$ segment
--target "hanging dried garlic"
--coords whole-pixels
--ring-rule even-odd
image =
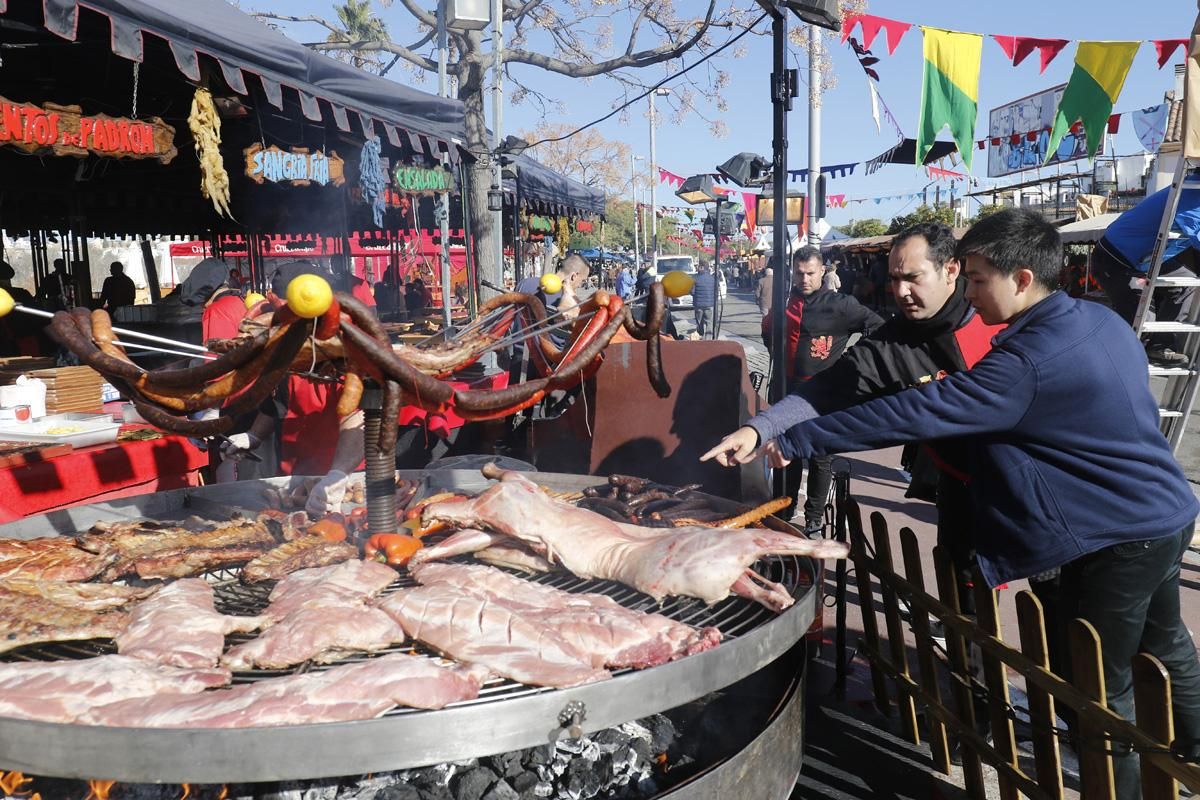
[[[201,192],[204,197],[211,200],[218,214],[232,218],[230,207],[230,181],[219,150],[221,122],[209,91],[201,87],[195,91],[188,120],[201,170]]]

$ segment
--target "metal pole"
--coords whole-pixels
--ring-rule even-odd
[[[777,271],[772,288],[771,333],[773,365],[769,395],[770,402],[778,402],[786,395],[785,374],[786,330],[785,331],[788,268],[786,251],[788,243],[786,206],[787,202],[787,113],[790,109],[793,87],[786,65],[787,47],[787,24],[786,11],[776,5],[772,22],[773,69],[771,77],[771,89],[773,112],[773,192],[774,196],[773,243]],[[773,496],[781,496],[784,491],[784,470],[775,470],[773,477]]]
[[[635,270],[640,264],[639,231],[638,202],[636,186],[636,156],[631,154],[630,158],[631,168],[631,192],[633,200],[633,224],[634,246]]]
[[[839,559],[836,567],[835,582],[835,687],[840,697],[844,694],[848,669],[846,654],[846,616],[847,570],[846,559]],[[847,461],[844,467],[834,472],[835,521],[834,537],[838,541],[844,543],[848,541],[847,516],[850,476],[849,465]]]
[[[498,189],[502,187],[501,167],[495,153],[498,149],[502,140],[503,120],[503,52],[504,48],[503,19],[504,0],[493,0],[492,22],[493,26],[494,49],[493,138],[493,183]],[[496,232],[497,266],[501,277],[504,271],[503,210],[494,212],[493,226]]]
[[[808,185],[808,245],[820,246],[820,236],[817,228],[817,224],[822,215],[823,209],[817,209],[818,189],[821,173],[821,145],[820,136],[821,114],[821,81],[820,64],[821,40],[817,25],[809,25],[809,162]]]
[[[719,288],[720,284],[720,266],[721,234],[720,230],[721,208],[724,201],[723,197],[718,196],[715,205],[716,215],[714,221],[714,258],[713,265],[714,287],[714,315],[712,340],[717,340],[719,336],[723,306],[720,296]]]
[[[438,195],[434,215],[439,219],[441,240],[441,267],[440,274],[444,329],[448,330],[451,324],[451,287],[452,275],[450,259],[449,228],[449,191]],[[445,0],[438,0],[437,14],[438,64],[438,97],[447,97],[447,67],[448,49]],[[444,168],[448,168],[447,159],[444,155],[441,160]]]
[[[649,177],[650,181],[651,227],[651,249],[652,257],[658,254],[657,208],[656,189],[658,180],[657,175],[656,146],[655,101],[655,96],[659,90],[655,90],[648,95],[649,105],[650,139],[650,172]]]

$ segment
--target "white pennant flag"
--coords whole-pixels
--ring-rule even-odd
[[[870,91],[872,115],[877,127],[877,132],[881,132],[881,123],[879,109],[879,103],[877,91],[873,81],[868,77],[868,86]]]

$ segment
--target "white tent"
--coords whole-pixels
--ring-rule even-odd
[[[1064,244],[1095,243],[1102,237],[1108,226],[1116,220],[1120,215],[1119,213],[1108,213],[1064,225],[1058,230]]]

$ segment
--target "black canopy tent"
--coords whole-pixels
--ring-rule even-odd
[[[605,197],[604,192],[557,173],[530,157],[523,154],[513,157],[512,166],[516,172],[516,178],[504,180],[503,190],[510,203],[514,203],[541,213],[571,216],[603,216],[605,212]]]

